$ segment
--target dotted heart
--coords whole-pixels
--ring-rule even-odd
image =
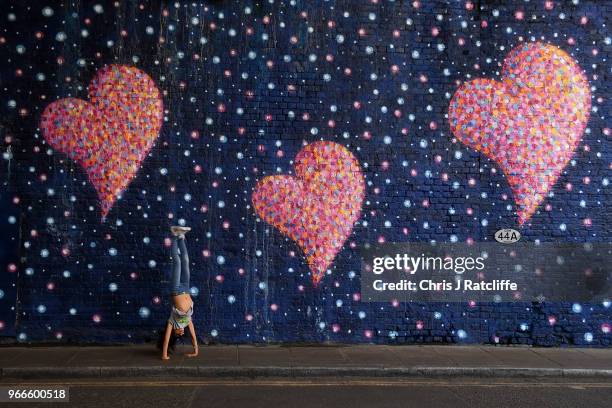
[[[269,176],[259,181],[252,196],[252,202],[257,213],[261,218],[297,243],[304,253],[312,274],[312,280],[315,286],[320,282],[337,254],[352,231],[353,226],[360,216],[365,190],[364,180],[358,161],[345,147],[336,143],[320,141],[310,144],[302,149],[295,158],[295,177],[284,175]]]
[[[500,81],[481,78],[462,84],[453,96],[449,109],[449,120],[452,131],[461,142],[483,153],[498,164],[505,174],[513,192],[520,226],[528,221],[554,185],[579,144],[589,118],[591,97],[588,81],[575,60],[555,46],[536,42],[524,44],[513,49],[505,59]]]
[[[148,75],[136,68],[122,65],[110,65],[99,70],[89,86],[89,101],[73,98],[61,99],[48,105],[41,116],[40,125],[44,138],[55,149],[65,154],[84,168],[97,193],[100,202],[102,219],[105,218],[119,195],[124,191],[136,174],[142,162],[158,137],[162,122],[163,106],[159,91],[152,79]]]

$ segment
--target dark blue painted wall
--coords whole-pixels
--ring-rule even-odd
[[[13,162],[2,161],[2,263],[1,335],[15,333],[20,341],[132,342],[150,339],[168,316],[168,226],[183,218],[195,230],[188,236],[192,267],[196,325],[205,337],[222,342],[241,342],[514,343],[544,345],[610,345],[611,304],[467,304],[371,304],[359,302],[359,247],[368,242],[491,240],[496,229],[518,225],[511,190],[496,164],[453,139],[446,116],[451,97],[461,82],[478,77],[497,78],[505,54],[522,42],[535,40],[552,43],[572,55],[590,80],[593,108],[582,143],[540,209],[521,230],[525,240],[608,241],[612,234],[609,180],[612,174],[612,149],[609,132],[610,92],[610,1],[554,1],[548,10],[544,1],[260,1],[196,2],[48,2],[5,2],[0,13],[0,113],[4,151],[12,145]],[[51,101],[69,96],[86,98],[86,87],[98,68],[111,63],[135,66],[148,73],[164,94],[165,118],[159,138],[137,175],[102,224],[99,204],[84,171],[60,153],[51,151],[37,126],[42,111]],[[249,199],[256,182],[266,175],[291,172],[293,159],[305,141],[330,140],[346,146],[360,162],[367,184],[363,214],[323,282],[315,289],[298,246],[256,217]],[[15,278],[19,284],[18,325],[13,331],[15,314],[10,301]],[[19,259],[17,272],[7,275],[6,268]]]

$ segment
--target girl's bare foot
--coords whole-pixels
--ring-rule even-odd
[[[168,356],[162,356],[162,360],[168,360],[171,358]]]

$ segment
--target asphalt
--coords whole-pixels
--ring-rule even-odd
[[[239,379],[171,378],[141,379],[110,379],[31,381],[16,380],[12,382],[0,381],[5,389],[48,389],[52,387],[60,387],[66,391],[66,397],[62,402],[49,400],[30,402],[25,406],[56,407],[93,407],[98,408],[115,407],[219,407],[228,408],[235,407],[266,408],[281,407],[310,408],[318,406],[355,408],[360,407],[402,407],[454,408],[525,407],[551,408],[570,407],[608,408],[612,399],[612,382],[545,378],[532,379],[458,378],[433,379],[367,378],[350,377],[296,378]]]
[[[477,346],[396,346],[370,345],[332,346],[277,346],[223,345],[201,346],[199,357],[189,358],[182,354],[190,351],[189,347],[179,346],[169,361],[161,361],[159,352],[152,345],[130,345],[110,347],[76,347],[60,346],[44,347],[10,346],[0,347],[0,378],[4,380],[16,379],[59,378],[73,379],[118,377],[129,378],[180,377],[203,378],[242,378],[269,377],[295,378],[306,377],[395,377],[408,378],[461,377],[536,377],[581,378],[595,377],[612,381],[612,349],[576,348],[544,348]]]

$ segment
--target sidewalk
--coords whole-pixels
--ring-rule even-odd
[[[323,346],[235,346],[202,346],[198,358],[186,358],[181,354],[191,349],[180,345],[169,361],[162,361],[158,351],[151,345],[91,347],[56,346],[52,347],[0,347],[0,375],[2,379],[21,378],[165,377],[287,377],[348,376],[371,377],[427,377],[450,376],[525,377],[545,376],[562,377],[612,377],[612,349],[575,349],[475,346],[393,346],[371,345]]]

